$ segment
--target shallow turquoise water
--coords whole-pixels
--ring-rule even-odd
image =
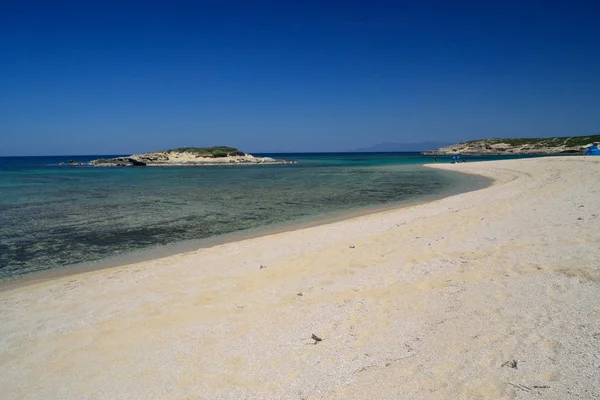
[[[107,168],[81,167],[60,167],[57,163],[71,159],[85,161],[99,157],[50,157],[0,158],[0,280],[49,269],[66,268],[71,264],[90,262],[155,246],[222,235],[227,233],[317,219],[346,212],[424,198],[485,184],[481,179],[458,176],[421,167],[432,159],[415,154],[365,153],[361,154],[284,154],[275,157],[298,160],[298,164],[269,166]]]

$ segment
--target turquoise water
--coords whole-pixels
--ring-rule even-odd
[[[182,241],[209,238],[233,232],[298,223],[365,209],[442,195],[451,191],[460,191],[487,184],[485,180],[425,168],[421,165],[432,160],[414,153],[365,153],[361,154],[278,154],[273,157],[297,160],[298,164],[267,166],[188,167],[107,168],[58,166],[60,162],[73,159],[85,162],[98,157],[28,157],[0,158],[0,280],[51,269],[66,268],[75,263],[88,263],[141,250]],[[448,161],[438,157],[438,162]]]

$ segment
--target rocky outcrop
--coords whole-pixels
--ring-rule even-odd
[[[596,142],[600,141],[600,136],[581,136],[577,137],[545,138],[517,139],[490,139],[478,140],[460,143],[454,145],[443,147],[433,151],[422,152],[426,155],[534,155],[571,154],[583,154],[585,149]]]
[[[84,165],[84,163],[79,161],[72,160],[68,160],[68,162],[67,163],[63,162],[59,163],[60,166],[80,166]]]
[[[295,161],[279,160],[268,157],[257,157],[247,154],[241,152],[236,149],[226,153],[214,151],[210,152],[211,148],[184,148],[179,149],[137,154],[132,155],[128,157],[121,157],[109,159],[102,159],[90,161],[90,165],[97,166],[207,166],[224,165],[287,164],[295,163]]]
[[[114,167],[133,166],[146,166],[146,163],[140,161],[130,157],[116,157],[118,158],[104,159],[92,160],[89,164],[93,166],[105,166],[109,167],[110,166]]]

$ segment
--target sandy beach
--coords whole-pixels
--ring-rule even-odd
[[[414,206],[362,216],[339,222],[240,241],[140,263],[62,277],[0,291],[0,397],[8,399],[542,399],[600,399],[600,157],[554,157],[431,166],[494,178],[492,187]]]

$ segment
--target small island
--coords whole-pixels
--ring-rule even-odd
[[[555,137],[551,138],[503,138],[476,140],[464,142],[440,148],[436,150],[423,152],[424,155],[535,155],[582,154],[586,148],[596,143],[600,142],[600,135],[594,135],[590,136]]]
[[[235,148],[226,146],[216,146],[214,147],[185,147],[153,152],[137,154],[125,157],[112,158],[92,160],[89,164],[93,166],[111,167],[112,166],[213,166],[236,165],[253,165],[292,164],[296,161],[280,160],[269,157],[257,157],[243,152]]]

